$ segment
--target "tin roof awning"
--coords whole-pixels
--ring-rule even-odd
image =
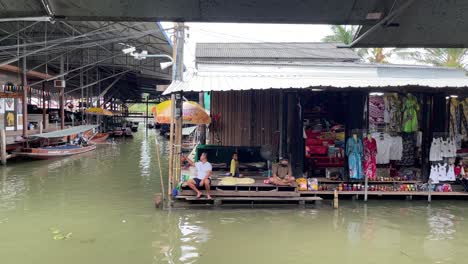
[[[45,133],[32,135],[29,137],[49,138],[59,138],[76,134],[88,131],[93,129],[97,127],[97,125],[80,125],[82,126],[78,126],[56,131]]]
[[[185,82],[173,82],[163,94],[168,94],[181,91],[188,92],[228,91],[274,89],[336,88],[382,88],[382,90],[389,88],[395,89],[400,87],[425,88],[435,89],[444,88],[459,91],[468,87],[468,80],[463,71],[455,69],[430,67],[426,66],[392,65],[386,65],[354,63],[334,63],[336,64],[297,66],[231,66],[223,65],[218,67],[211,65],[192,75],[185,78]]]
[[[186,127],[182,128],[182,135],[184,136],[188,136],[190,135],[196,130],[197,126],[189,126],[191,127]]]

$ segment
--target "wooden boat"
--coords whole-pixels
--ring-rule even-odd
[[[122,137],[124,134],[124,130],[123,132],[122,128],[118,127],[119,128],[115,128],[113,132],[113,136],[116,137]]]
[[[91,137],[90,141],[93,143],[102,143],[106,142],[107,138],[108,140],[109,134],[110,133],[97,133],[97,134],[92,137]]]
[[[97,149],[95,144],[89,144],[84,146],[76,145],[70,145],[65,145],[53,146],[34,148],[25,148],[21,150],[23,151],[13,153],[17,156],[27,157],[35,159],[50,159],[70,156],[87,152]]]
[[[138,130],[139,123],[137,122],[133,122],[131,125],[131,131],[133,132],[137,132]]]
[[[133,137],[133,135],[132,131],[130,127],[126,127],[124,131],[123,130],[123,135],[126,137]]]

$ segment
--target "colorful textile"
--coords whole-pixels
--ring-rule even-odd
[[[378,127],[379,124],[384,124],[384,119],[385,105],[384,98],[381,96],[370,96],[369,99],[369,125],[371,130],[373,130]]]
[[[399,95],[395,93],[395,94],[386,95],[384,98],[386,110],[388,116],[387,119],[389,123],[389,131],[396,132],[400,132],[401,130],[402,112],[402,104],[398,96]],[[385,112],[384,114],[384,120],[385,118]]]
[[[410,166],[414,165],[415,161],[415,150],[416,142],[415,133],[401,133],[402,138],[403,142],[403,149],[402,158],[400,161],[396,161],[398,165],[406,166]]]
[[[347,140],[346,148],[346,152],[348,157],[348,161],[349,173],[351,179],[363,179],[362,162],[363,147],[361,139],[357,138],[357,140],[356,140],[352,137]]]
[[[368,179],[373,180],[376,178],[376,163],[377,147],[376,140],[373,138],[369,139],[367,138],[363,140],[363,144],[364,150],[363,148],[364,158],[364,175],[368,177]]]
[[[418,117],[419,105],[416,98],[413,95],[409,94],[408,95],[404,104],[403,123],[403,132],[405,132],[409,133],[418,131]]]

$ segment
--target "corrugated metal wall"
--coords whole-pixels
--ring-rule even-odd
[[[221,128],[217,131],[210,131],[211,140],[213,144],[229,146],[271,146],[274,153],[276,154],[279,142],[279,109],[280,91],[275,90],[255,91],[250,91],[211,92],[211,111],[212,115],[221,114]]]

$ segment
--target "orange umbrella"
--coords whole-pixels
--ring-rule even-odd
[[[85,110],[85,113],[89,114],[98,115],[110,116],[114,115],[108,110],[100,108],[89,108]]]
[[[201,107],[198,103],[191,101],[183,101],[183,124],[193,124],[197,125],[204,124],[210,124],[211,120],[210,116],[208,114],[203,107]],[[153,115],[155,116],[155,122],[162,124],[170,124],[171,116],[171,101],[168,100],[161,103],[152,108]]]

